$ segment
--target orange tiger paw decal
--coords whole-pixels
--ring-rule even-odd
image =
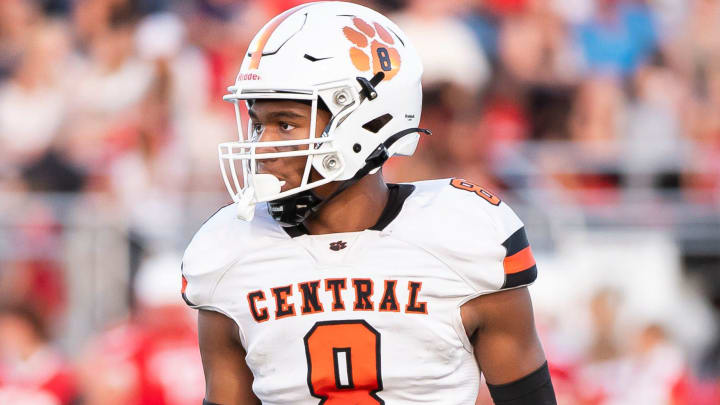
[[[349,49],[349,55],[355,67],[362,72],[371,71],[373,75],[381,71],[385,74],[384,80],[391,80],[398,72],[401,66],[401,61],[400,54],[394,46],[395,42],[393,38],[386,28],[377,23],[370,24],[360,18],[356,17],[352,19],[354,27],[343,27],[344,36],[355,45]]]

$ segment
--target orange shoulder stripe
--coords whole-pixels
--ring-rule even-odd
[[[503,264],[505,274],[512,274],[520,272],[529,268],[535,265],[535,260],[532,254],[530,246],[527,247],[519,251],[513,255],[509,256],[504,259]]]

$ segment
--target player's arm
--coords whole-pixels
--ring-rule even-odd
[[[199,343],[206,384],[206,390],[205,403],[224,405],[260,405],[259,401],[252,391],[253,376],[245,361],[245,351],[241,344],[238,332],[238,328],[234,321],[220,313],[201,309],[198,313],[198,323]]]
[[[555,405],[556,401],[543,350],[535,329],[532,305],[527,287],[523,287],[480,296],[462,306],[461,311],[464,325],[473,347],[477,362],[487,381],[491,394],[496,405]]]

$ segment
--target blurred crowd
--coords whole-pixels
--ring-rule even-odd
[[[250,39],[267,20],[301,0],[1,0],[0,5],[0,228],[0,404],[199,404],[204,390],[191,311],[180,306],[179,295],[158,293],[178,275],[172,253],[180,251],[198,224],[187,212],[198,204],[188,196],[224,194],[217,164],[217,144],[237,137],[232,107],[221,102],[227,86],[232,84]],[[689,216],[702,223],[720,223],[720,0],[369,0],[360,2],[391,16],[413,41],[425,63],[423,125],[435,134],[423,139],[414,158],[390,160],[384,170],[389,180],[400,181],[459,176],[549,209],[572,203],[609,221],[662,225]],[[631,404],[720,404],[720,355],[694,363],[661,325],[648,324],[631,338],[619,331],[616,316],[622,296],[602,289],[588,302],[589,336],[583,350],[570,354],[549,321],[540,325],[560,401],[564,404],[598,405]],[[99,215],[123,230],[129,246],[128,263],[107,262],[127,270],[127,317],[99,321],[98,330],[78,342],[58,344],[69,319],[68,232]],[[640,212],[616,209],[637,201],[643,204]],[[700,240],[720,254],[720,240]],[[200,217],[213,213],[204,205]],[[489,404],[484,393],[477,403]],[[707,289],[720,298],[720,290]]]

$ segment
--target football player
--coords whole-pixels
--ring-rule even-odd
[[[380,168],[391,155],[412,155],[420,136],[430,132],[420,128],[422,65],[408,37],[386,17],[360,5],[338,2],[316,2],[295,7],[271,19],[253,39],[236,80],[225,100],[234,103],[241,140],[219,145],[222,174],[235,204],[220,209],[199,229],[183,257],[183,298],[199,312],[199,341],[206,381],[205,404],[373,405],[378,404],[475,404],[482,370],[496,404],[556,404],[543,350],[536,334],[530,298],[526,286],[536,279],[536,266],[521,222],[504,202],[480,186],[461,179],[447,179],[409,184],[385,184]]]

